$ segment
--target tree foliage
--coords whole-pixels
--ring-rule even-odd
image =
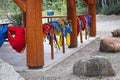
[[[42,10],[45,11],[51,9],[55,11],[56,14],[57,12],[57,15],[62,15],[66,15],[67,11],[66,4],[67,4],[66,0],[43,0],[43,4],[42,8],[43,6]],[[82,0],[76,0],[77,12],[78,13],[86,13],[86,8],[87,8],[83,2]],[[59,13],[60,14],[58,14],[58,13]]]
[[[97,13],[108,14],[120,14],[120,0],[96,0],[97,2]]]
[[[43,0],[43,3],[42,8],[43,6],[42,10],[45,11],[50,10],[50,9],[55,11],[55,13],[59,13],[59,15],[65,15],[66,13],[66,0],[48,0],[50,1],[46,0]]]
[[[6,17],[12,21],[14,25],[16,25],[20,26],[21,24],[21,20],[20,22],[21,18],[21,11],[20,10],[13,1],[14,0],[0,0],[0,12],[1,18],[6,18]]]
[[[14,0],[0,0],[0,19],[2,15],[3,16],[6,16],[10,18],[12,18],[12,20],[15,24],[16,25],[21,25],[21,10],[17,7],[13,1]],[[106,14],[120,14],[120,0],[96,0],[96,2],[97,10],[96,8],[98,15],[99,13]],[[46,15],[47,12],[46,11],[50,9],[51,9],[55,11],[55,15],[65,15],[67,14],[67,10],[66,5],[66,3],[67,5],[66,0],[42,0],[42,11],[46,14],[43,14],[43,16]],[[77,12],[77,14],[81,14],[85,13],[86,15],[87,11],[87,6],[84,4],[82,0],[76,0]]]

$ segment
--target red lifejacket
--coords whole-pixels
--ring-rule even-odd
[[[86,28],[86,20],[85,15],[82,15],[78,16],[82,21],[83,22],[82,25],[82,30],[84,31]]]
[[[79,34],[80,30],[79,23],[79,19],[76,20],[77,28],[77,36]]]
[[[52,29],[52,25],[48,23],[44,23],[46,24],[42,24],[43,29],[43,33],[47,35],[49,31],[50,32]]]
[[[20,27],[14,26],[9,26],[8,29],[8,40],[13,49],[14,49],[18,52],[22,52],[20,51],[24,50],[25,46],[25,29]],[[15,35],[13,38],[12,33],[16,34]]]

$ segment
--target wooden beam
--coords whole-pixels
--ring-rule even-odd
[[[26,16],[26,33],[27,49],[27,66],[30,68],[38,68],[43,66],[44,64],[44,55],[43,42],[43,38],[42,23],[42,0],[26,0],[26,9],[27,7]]]
[[[26,28],[26,13],[24,12],[22,12],[22,26]]]
[[[77,47],[77,26],[76,22],[77,18],[76,13],[76,0],[67,0],[67,14],[68,18],[67,16],[68,20],[72,20],[72,29],[70,43],[70,47],[69,45],[70,48]]]
[[[23,0],[13,0],[19,7],[23,12],[26,12],[26,2]]]
[[[95,1],[93,0],[88,0],[88,4],[90,5],[94,5],[95,3]]]
[[[51,51],[51,59],[54,59],[54,43],[53,45],[54,41],[54,36],[52,36],[55,34],[52,34],[51,36],[50,34],[50,39]]]
[[[90,16],[91,20],[91,23],[92,27],[90,31],[90,36],[93,37],[91,36],[96,36],[96,0],[83,0],[88,7],[88,13],[91,17]]]
[[[88,0],[83,0],[83,1],[87,6],[88,4]]]
[[[92,27],[90,31],[90,36],[93,37],[91,36],[96,36],[96,0],[91,0],[94,2],[90,2],[92,3],[88,5],[88,13],[91,17],[90,16],[91,20],[91,23]]]
[[[83,0],[83,1],[86,5],[90,5],[94,4],[94,0]]]
[[[65,52],[65,45],[64,40],[65,42],[64,37],[62,34],[62,49],[64,54]]]

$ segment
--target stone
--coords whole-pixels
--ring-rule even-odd
[[[111,32],[114,38],[115,37],[120,37],[120,28],[117,28],[119,29],[114,30]]]
[[[100,49],[99,47],[100,51],[111,52],[116,52],[120,51],[120,38],[114,37],[106,37],[108,38],[101,39],[100,44]]]
[[[99,76],[114,76],[115,75],[115,71],[113,69],[111,64],[109,60],[101,56],[93,56],[95,57],[91,57],[87,59],[84,59],[80,60],[74,64],[73,69],[73,74],[77,76],[86,76],[90,77]]]
[[[13,66],[12,67],[9,63],[5,62],[2,62],[4,61],[0,60],[0,80],[26,80],[18,74],[14,69]]]

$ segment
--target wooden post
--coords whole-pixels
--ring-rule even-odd
[[[64,54],[65,52],[65,47],[64,40],[64,36],[62,34],[62,48]]]
[[[50,39],[51,51],[51,59],[54,59],[54,43],[53,45],[54,37],[53,39],[54,34],[52,34],[51,36],[50,34]]]
[[[26,28],[26,13],[24,12],[22,12],[22,26]]]
[[[93,37],[91,36],[96,36],[96,0],[92,0],[93,1],[89,2],[88,7],[88,14],[91,15],[91,21],[92,29],[90,31],[90,36]],[[90,0],[89,0],[89,1],[90,1]]]
[[[82,31],[81,29],[80,32],[80,42],[83,43]]]
[[[23,12],[26,12],[26,2],[25,1],[27,0],[13,0],[17,5]]]
[[[26,0],[26,9],[27,7],[26,12],[26,33],[27,49],[27,66],[30,68],[39,68],[43,66],[44,64],[44,55],[43,42],[43,38],[42,23],[42,0]]]
[[[72,22],[72,30],[71,35],[70,44],[69,48],[72,48],[77,47],[77,26],[76,22],[77,18],[76,13],[76,0],[67,0],[67,14],[68,18],[67,16],[68,20],[71,20]]]
[[[44,58],[43,43],[43,39],[42,24],[42,0],[13,0],[20,8],[23,12],[23,26],[27,27],[26,28],[26,36],[27,52],[27,66],[30,68],[38,68],[43,66],[44,64]]]

